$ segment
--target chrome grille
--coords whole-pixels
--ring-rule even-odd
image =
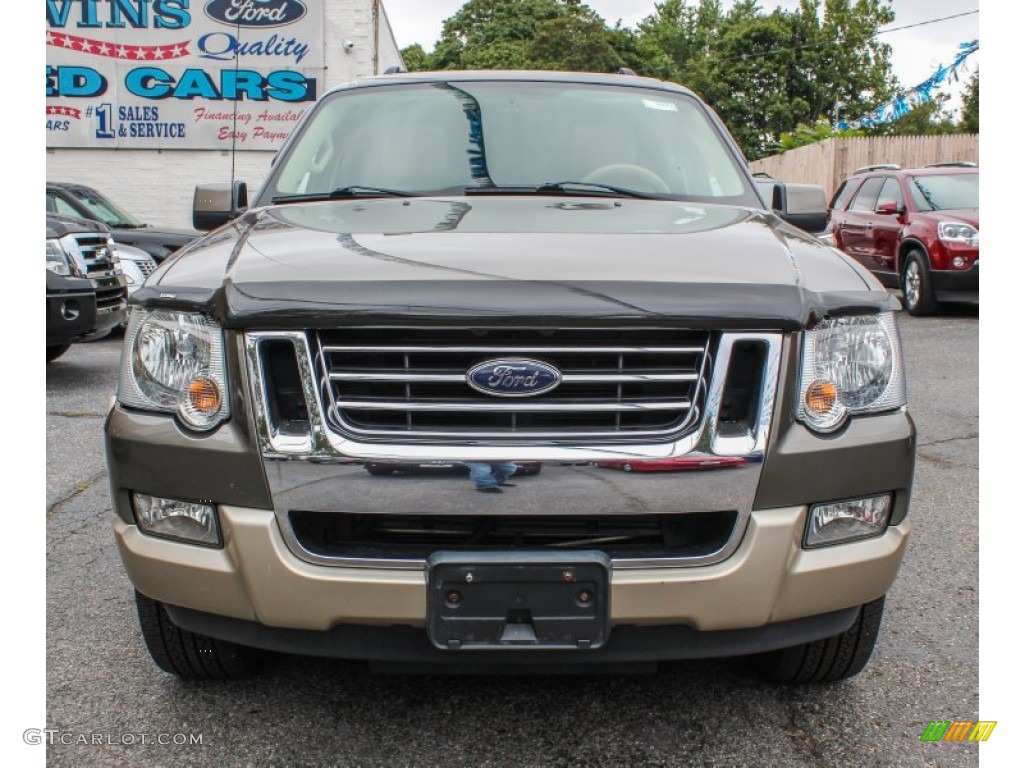
[[[114,274],[114,266],[107,236],[102,234],[82,234],[74,236],[85,264],[89,278],[103,277]]]
[[[75,234],[75,239],[84,263],[88,277],[92,280],[96,290],[98,310],[122,308],[126,301],[126,289],[120,284],[114,264],[107,235],[99,233]]]
[[[355,439],[530,440],[610,439],[627,442],[681,436],[696,426],[706,386],[711,333],[671,329],[354,329],[316,331],[312,340],[317,357],[318,379],[328,409],[327,422],[332,429]],[[501,398],[478,392],[467,384],[466,371],[482,362],[511,356],[524,357],[554,365],[562,374],[562,383],[550,392],[526,398]]]

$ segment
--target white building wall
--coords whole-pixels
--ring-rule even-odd
[[[231,180],[231,153],[223,150],[121,150],[49,148],[47,152],[46,175],[48,181],[83,183],[103,191],[115,202],[148,224],[158,226],[190,228],[192,200],[195,184]],[[401,64],[400,55],[378,0],[324,0],[325,91],[339,84],[374,74],[374,64],[381,73],[388,67]],[[235,152],[236,178],[247,182],[252,195],[268,174],[274,152],[247,150]],[[379,51],[375,62],[374,45],[375,30],[380,40]],[[353,43],[351,48],[344,47],[345,40]]]

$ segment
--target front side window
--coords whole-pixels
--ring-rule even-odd
[[[612,185],[656,197],[757,205],[757,198],[736,158],[698,101],[685,94],[631,87],[549,82],[460,82],[428,83],[355,89],[330,95],[318,108],[276,168],[260,203],[292,195],[326,194],[350,187],[370,187],[414,194],[471,192],[505,188],[534,189],[547,183],[572,182]]]
[[[897,210],[901,210],[905,207],[903,195],[899,182],[895,177],[888,177],[883,184],[876,203],[876,209],[886,203],[895,203]]]

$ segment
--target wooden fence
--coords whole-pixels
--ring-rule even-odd
[[[857,168],[873,164],[894,163],[904,168],[912,168],[939,162],[959,160],[978,162],[979,156],[978,134],[946,134],[948,135],[864,137],[843,139],[829,139],[750,163],[751,172],[763,172],[780,181],[818,184],[825,188],[826,194],[830,196],[840,183]]]

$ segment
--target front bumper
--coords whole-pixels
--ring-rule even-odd
[[[221,505],[219,512],[225,544],[224,549],[203,548],[146,536],[135,526],[115,517],[114,527],[120,554],[133,585],[147,596],[171,605],[281,628],[322,631],[348,624],[424,626],[426,615],[426,583],[424,571],[323,566],[299,560],[286,546],[272,511]],[[806,513],[804,506],[754,511],[738,550],[727,561],[699,568],[658,568],[618,571],[612,573],[611,616],[613,625],[686,625],[702,631],[748,628],[832,612],[862,604],[883,596],[895,578],[906,545],[909,522],[890,527],[878,538],[814,550],[801,549]]]
[[[71,291],[55,293],[48,293],[46,298],[47,308],[46,341],[48,346],[69,344],[82,339],[95,329],[97,316],[95,292],[90,290]]]
[[[932,270],[931,275],[936,296],[939,301],[950,302],[979,303],[979,263],[975,262],[973,266],[965,270]]]

